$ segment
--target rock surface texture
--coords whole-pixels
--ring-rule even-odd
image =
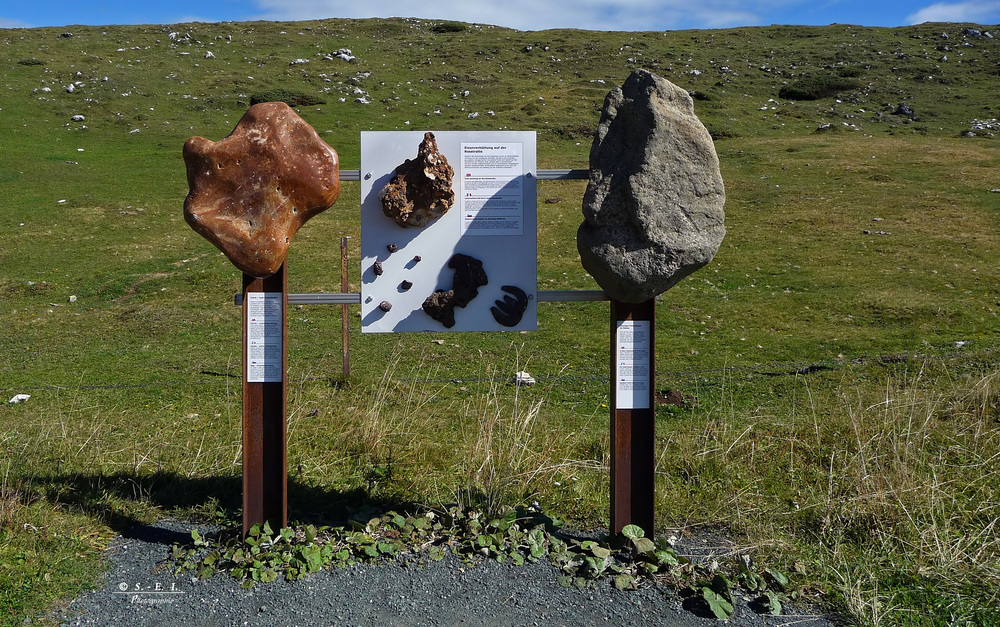
[[[491,309],[491,313],[495,320],[503,326],[510,327],[514,327],[518,325],[522,319],[524,313],[527,309],[529,301],[527,294],[520,287],[509,285],[505,285],[500,288],[505,293],[502,300],[496,300],[494,305]]]
[[[193,229],[213,243],[244,273],[262,278],[275,274],[284,262],[293,236],[307,220],[331,206],[338,198],[340,189],[338,156],[335,150],[322,141],[313,128],[283,102],[268,102],[251,106],[229,136],[217,142],[200,137],[188,138],[183,150],[190,190],[184,204],[184,218]]]
[[[711,261],[725,234],[724,215],[725,190],[712,138],[695,114],[692,99],[685,90],[645,70],[636,70],[623,85],[608,93],[590,155],[590,177],[583,203],[584,221],[578,231],[577,242],[583,266],[612,299],[636,304],[653,298]]]
[[[465,308],[478,294],[478,288],[488,284],[488,278],[481,261],[468,255],[457,253],[449,260],[448,267],[454,270],[452,290],[437,290],[425,299],[422,305],[423,312],[447,328],[452,328],[455,324],[454,308],[458,307]]]
[[[434,133],[427,132],[419,146],[417,157],[413,159],[407,159],[395,169],[392,179],[379,194],[384,214],[403,227],[423,227],[446,213],[454,205],[454,193],[452,186],[454,171],[443,154],[439,152]]]

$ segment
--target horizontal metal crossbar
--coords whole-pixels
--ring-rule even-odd
[[[288,293],[288,305],[354,305],[361,304],[361,293]],[[602,290],[570,290],[556,291],[538,291],[537,296],[539,302],[570,302],[603,301],[611,300]],[[589,178],[589,170],[583,169],[550,169],[537,171],[537,180],[585,180]],[[339,181],[361,181],[361,175],[360,170],[339,170]],[[233,304],[242,305],[242,294],[235,294]]]
[[[361,304],[361,293],[288,293],[288,305],[356,305]],[[552,291],[538,291],[537,296],[539,302],[569,302],[606,301],[610,299],[604,291],[598,290],[554,290]],[[234,299],[234,305],[243,305],[243,294],[235,294]]]
[[[333,292],[331,293],[303,294],[288,294],[288,305],[361,305],[361,294],[357,292]],[[611,300],[611,298],[601,290],[551,290],[538,293],[538,303],[577,303],[591,301]],[[243,294],[234,294],[233,299],[233,305],[243,305]]]
[[[547,170],[537,170],[537,180],[585,180],[589,178],[589,170],[583,169],[551,169]],[[339,170],[339,181],[361,181],[361,176],[360,170]]]

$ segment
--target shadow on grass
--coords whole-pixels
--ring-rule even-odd
[[[150,522],[164,512],[175,517],[222,527],[236,527],[241,524],[242,480],[240,476],[191,478],[170,472],[157,472],[151,474],[137,475],[130,473],[100,474],[72,474],[32,477],[31,482],[35,495],[48,501],[55,507],[69,508],[97,519],[125,537],[167,544],[190,540],[189,535],[150,526]],[[288,486],[289,521],[299,524],[330,525],[343,524],[352,519],[366,520],[394,509],[405,509],[407,502],[391,497],[373,498],[366,489],[336,490],[307,485],[289,478]]]

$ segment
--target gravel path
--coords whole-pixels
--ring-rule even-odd
[[[174,577],[166,560],[171,544],[189,540],[191,523],[165,520],[149,526],[137,527],[116,539],[109,552],[110,568],[100,588],[72,601],[58,619],[63,625],[138,626],[370,626],[436,626],[469,625],[491,627],[522,625],[586,626],[607,625],[696,627],[705,625],[745,627],[782,626],[828,627],[833,624],[825,617],[803,614],[774,617],[757,615],[739,598],[736,613],[726,622],[700,617],[683,608],[681,600],[676,594],[651,585],[636,591],[620,591],[601,581],[582,591],[558,586],[556,570],[546,561],[516,566],[487,561],[470,566],[451,556],[442,561],[416,565],[396,561],[375,566],[361,565],[316,573],[297,583],[280,580],[244,591],[231,577],[220,575],[203,582],[188,576]]]

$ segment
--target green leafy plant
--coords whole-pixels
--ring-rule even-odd
[[[294,582],[321,570],[398,558],[440,561],[450,552],[468,564],[486,559],[518,565],[547,558],[561,572],[555,578],[561,586],[583,589],[605,579],[618,590],[635,590],[645,581],[656,581],[696,593],[718,618],[727,618],[733,611],[730,579],[717,572],[707,584],[700,578],[708,572],[676,554],[668,545],[645,538],[642,529],[631,524],[622,531],[629,544],[615,549],[608,540],[568,540],[560,534],[558,522],[536,511],[512,510],[501,517],[485,520],[479,511],[455,507],[409,515],[391,511],[363,522],[355,519],[342,526],[305,526],[274,531],[269,524],[254,525],[242,541],[235,531],[225,531],[212,540],[192,529],[190,544],[173,546],[172,553],[175,575],[191,571],[201,580],[225,572],[248,588],[283,577]],[[745,569],[736,580],[749,592],[755,592],[768,601],[766,612],[781,613],[780,597],[768,590],[764,577],[751,578]]]
[[[719,619],[728,619],[734,611],[734,607],[731,600],[725,594],[718,592],[715,588],[705,586],[701,588],[701,596],[714,616]]]

